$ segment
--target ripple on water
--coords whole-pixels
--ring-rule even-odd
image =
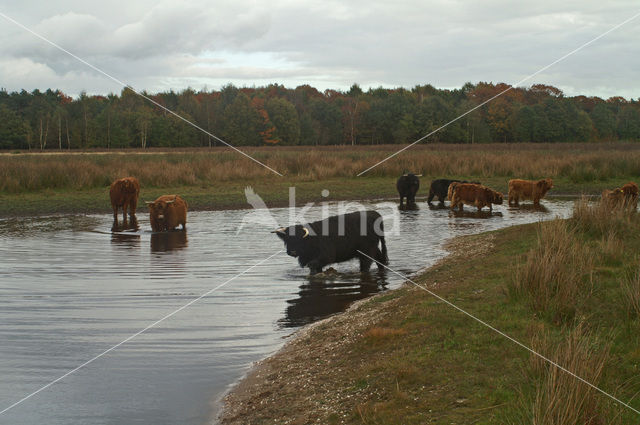
[[[150,233],[148,218],[140,214],[137,230],[111,233],[111,215],[41,217],[0,220],[0,377],[0,409],[79,365],[221,284],[224,286],[50,388],[2,416],[11,424],[47,423],[55,425],[152,423],[156,424],[205,423],[210,416],[210,402],[241,376],[248,364],[276,350],[295,328],[343,310],[352,302],[399,285],[403,280],[392,273],[359,274],[356,261],[334,265],[336,272],[313,278],[291,258],[282,253],[242,274],[237,275],[284,248],[280,240],[269,233],[272,227],[242,220],[253,211],[190,212],[188,232]],[[400,211],[390,202],[368,205],[384,211],[390,266],[408,275],[435,262],[444,255],[443,242],[452,237],[569,214],[571,203],[548,201],[543,209],[497,207],[492,214],[471,212],[455,213],[419,202],[417,211]],[[272,209],[276,223],[287,224],[290,216],[288,208]],[[322,208],[310,208],[308,219],[320,219]]]

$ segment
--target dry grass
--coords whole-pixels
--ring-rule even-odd
[[[581,231],[601,237],[612,238],[620,237],[632,227],[636,217],[635,211],[629,208],[612,208],[605,202],[600,201],[591,203],[584,197],[574,204],[571,222]]]
[[[640,317],[640,270],[636,270],[636,272],[628,275],[620,281],[623,297],[623,301],[625,304],[628,312],[630,316],[636,318]]]
[[[404,335],[408,332],[404,329],[397,329],[382,327],[373,327],[365,332],[364,336],[369,339],[373,341],[379,340],[383,340],[388,338],[403,335]]]
[[[104,187],[116,178],[130,175],[135,176],[147,187],[205,185],[212,181],[224,181],[254,179],[270,179],[278,177],[249,159],[225,148],[215,148],[210,150],[170,151],[152,151],[50,154],[32,154],[0,155],[0,191],[9,193],[60,188],[85,188]],[[617,178],[621,179],[640,174],[640,150],[633,144],[495,144],[491,145],[418,145],[369,171],[368,176],[397,176],[406,169],[429,176],[473,176],[477,178],[502,177],[538,178],[542,177],[563,178],[570,182],[580,183]],[[335,177],[352,177],[386,158],[402,147],[393,145],[373,147],[313,147],[243,148],[245,152],[283,174],[304,180],[314,180]]]
[[[621,423],[609,407],[609,403],[598,391],[566,372],[548,363],[537,356],[532,355],[530,366],[536,385],[535,399],[530,412],[533,425],[588,425]],[[532,341],[532,348],[593,385],[599,386],[603,370],[610,360],[609,352],[611,344],[604,344],[580,324],[568,334],[568,338],[560,343],[554,342],[546,332],[539,332]]]
[[[560,220],[555,220],[545,223],[541,223],[538,232],[538,244],[526,254],[526,259],[524,263],[515,269],[510,289],[511,293],[516,296],[526,296],[534,311],[550,315],[553,321],[563,321],[573,318],[579,305],[579,300],[589,296],[592,286],[592,274],[594,259],[592,252],[585,246],[577,241],[575,233],[571,229],[566,221]]]

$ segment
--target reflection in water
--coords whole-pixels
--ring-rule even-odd
[[[137,218],[134,215],[129,221],[125,220],[121,223],[114,219],[111,229],[112,232],[134,231],[138,231],[139,229]]]
[[[133,233],[112,233],[111,238],[111,243],[122,247],[131,249],[132,248],[136,248],[140,246],[140,235]]]
[[[151,252],[155,253],[172,251],[182,249],[188,246],[187,233],[184,231],[176,231],[172,232],[160,232],[151,234]]]
[[[420,209],[418,205],[415,203],[406,203],[408,204],[399,205],[398,208],[401,211],[417,211]]]
[[[353,302],[367,297],[386,289],[387,283],[384,273],[361,273],[360,278],[356,280],[356,274],[346,273],[320,279],[316,275],[307,277],[308,281],[299,286],[298,298],[287,300],[288,305],[285,310],[285,317],[277,322],[284,328],[302,326],[308,324],[344,310]]]
[[[436,204],[427,204],[430,210],[447,210],[451,208],[449,206],[444,204],[445,203],[438,203]]]
[[[512,212],[519,212],[517,211],[526,212],[537,212],[548,213],[549,209],[543,205],[541,204],[537,205],[531,204],[521,204],[518,206],[509,206],[509,211]]]
[[[460,211],[456,210],[450,210],[450,217],[463,218],[487,219],[494,217],[503,217],[503,213],[499,211],[491,211],[487,210],[473,211],[464,210]]]
[[[370,273],[357,273],[357,260],[333,265],[337,272],[309,278],[290,256],[278,255],[243,274],[239,274],[282,249],[282,243],[267,232],[274,228],[248,224],[238,232],[245,213],[240,211],[191,212],[188,240],[184,231],[153,234],[148,231],[105,233],[112,224],[112,215],[0,219],[0,396],[0,400],[11,401],[60,376],[60,371],[71,370],[104,349],[106,344],[116,343],[226,282],[230,284],[184,309],[150,332],[100,359],[104,367],[92,367],[64,382],[62,389],[43,391],[29,408],[15,408],[2,415],[1,423],[62,425],[151,423],[157,425],[216,423],[208,418],[217,414],[218,404],[211,410],[210,400],[219,397],[245,372],[248,365],[280,347],[293,328],[339,312],[353,302],[402,284],[403,279],[391,272],[382,277],[373,269]],[[391,268],[407,276],[445,256],[444,243],[449,238],[571,214],[571,202],[544,201],[547,211],[495,207],[504,216],[484,219],[450,217],[448,208],[428,208],[427,202],[419,202],[420,211],[400,211],[395,203],[384,220]],[[287,208],[273,208],[269,209],[278,223],[287,223],[295,213]],[[309,208],[308,220],[322,219],[323,206]],[[140,228],[149,229],[147,217],[138,217]],[[368,208],[383,209],[381,205],[363,202]]]

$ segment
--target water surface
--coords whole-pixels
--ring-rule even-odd
[[[140,231],[111,233],[111,215],[47,217],[0,220],[0,406],[1,410],[198,297],[284,248],[282,242],[270,232],[274,227],[270,219],[254,210],[190,212],[187,233],[151,234],[147,216],[139,212]],[[357,260],[334,266],[339,274],[328,279],[309,278],[307,270],[299,268],[295,259],[280,253],[171,317],[0,416],[0,424],[22,425],[149,424],[205,424],[214,417],[219,405],[215,402],[247,369],[251,363],[277,350],[296,327],[343,310],[353,301],[401,284],[401,279],[393,274],[359,274]],[[367,203],[391,218],[385,221],[391,268],[409,275],[443,257],[443,243],[451,237],[567,215],[572,203],[564,201],[547,201],[545,209],[496,207],[493,213],[453,215],[446,209],[431,209],[419,202],[419,210],[398,212],[394,204]],[[289,208],[273,209],[276,224],[287,225],[290,219]],[[308,209],[306,218],[320,218],[325,206]]]

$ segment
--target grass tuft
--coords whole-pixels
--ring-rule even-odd
[[[630,317],[635,318],[640,318],[640,269],[633,273],[627,274],[626,277],[620,280],[620,284],[622,292],[623,300]]]
[[[557,219],[546,223],[540,223],[538,231],[538,244],[526,254],[524,263],[515,269],[509,290],[514,299],[523,296],[527,298],[534,311],[549,315],[554,322],[562,322],[574,318],[580,300],[588,296],[591,291],[591,271],[593,267],[594,258],[588,247],[578,243],[575,233],[571,230],[566,221]]]
[[[531,355],[528,373],[535,386],[535,391],[527,398],[521,401],[518,415],[521,423],[531,423],[535,425],[593,425],[622,423],[619,418],[619,406],[615,410],[610,402],[594,388],[574,376],[576,375],[596,387],[600,386],[604,368],[611,362],[610,354],[611,344],[588,330],[583,323],[579,323],[576,327],[563,333],[564,340],[559,341],[543,329],[537,329],[531,341],[531,347],[535,350],[570,372],[566,372],[535,355]]]

